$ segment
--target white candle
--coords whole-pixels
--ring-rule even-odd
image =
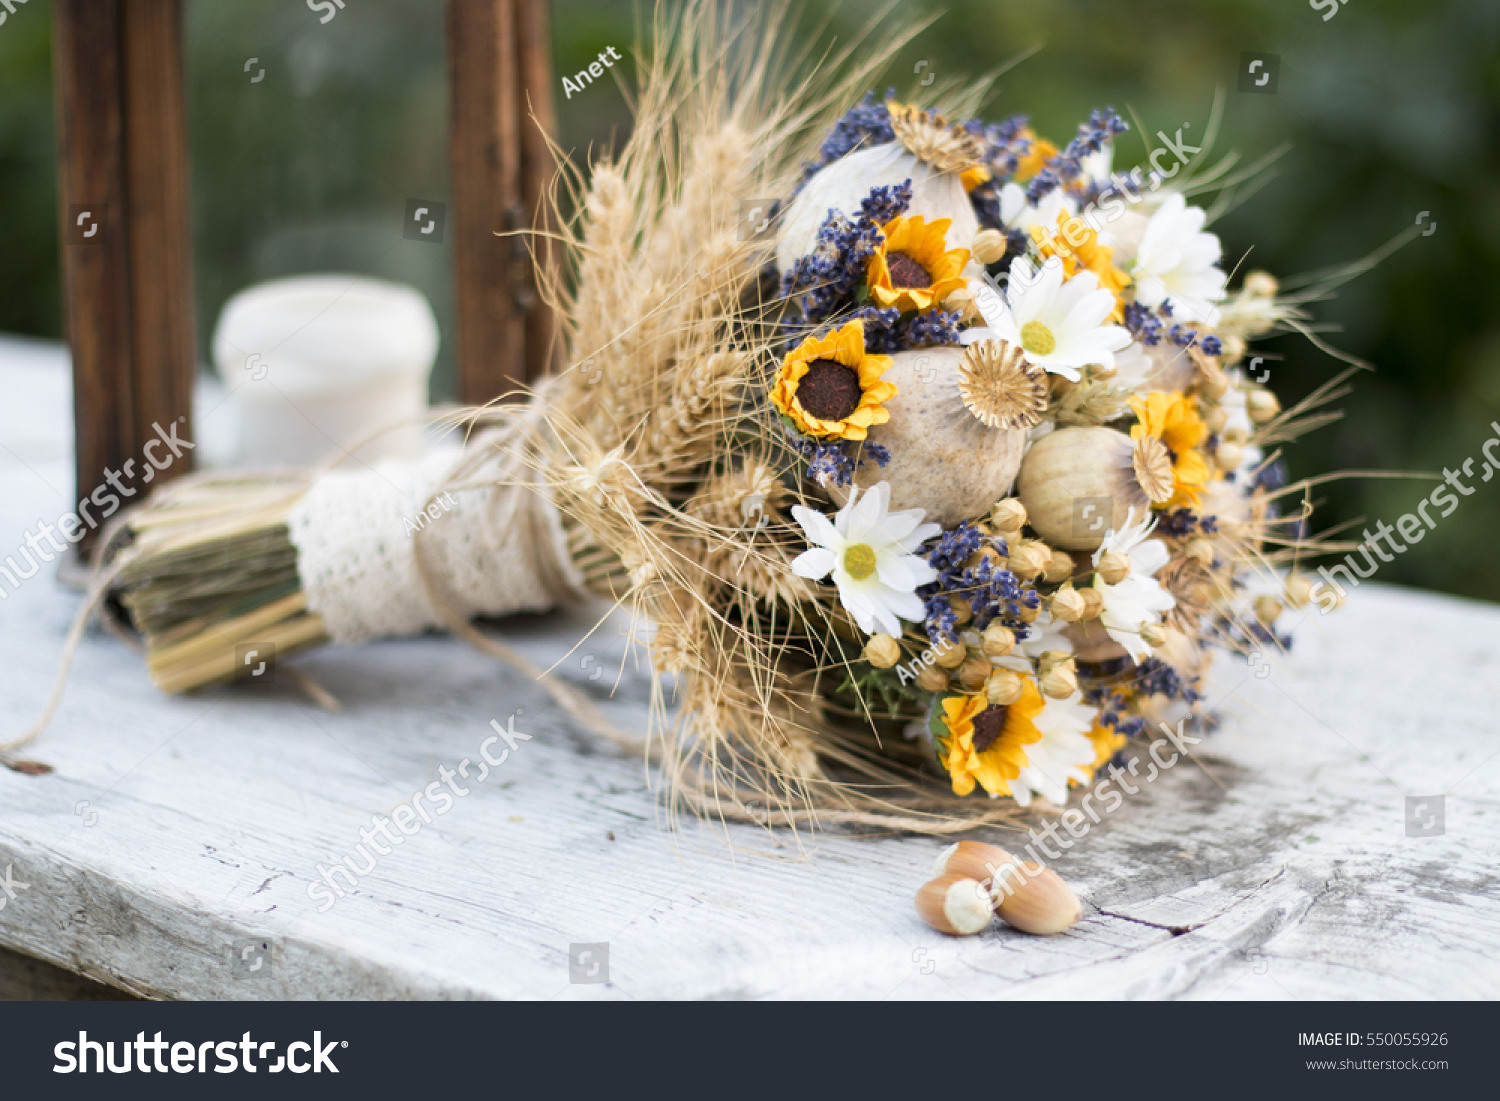
[[[262,467],[307,466],[342,455],[376,429],[392,428],[356,451],[361,460],[414,457],[420,452],[429,378],[440,338],[429,302],[413,287],[359,276],[328,274],[282,279],[252,286],[232,297],[221,314],[213,341],[214,361],[240,417],[238,463]]]

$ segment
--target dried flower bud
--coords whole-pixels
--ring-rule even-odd
[[[916,683],[923,691],[934,694],[945,691],[949,688],[950,680],[946,671],[936,666],[926,666],[917,674]]]
[[[995,670],[990,674],[985,686],[987,698],[990,704],[998,706],[1007,706],[1016,702],[1023,696],[1024,682],[1017,673],[1007,670]]]
[[[1259,298],[1274,298],[1279,289],[1279,284],[1275,277],[1264,271],[1257,270],[1248,273],[1243,282],[1243,290],[1249,296]]]
[[[1043,694],[1052,699],[1067,699],[1078,691],[1076,668],[1070,657],[1068,661],[1059,663],[1039,678],[1038,685]]]
[[[993,659],[1006,656],[1012,652],[1016,644],[1016,640],[1014,632],[999,622],[991,622],[982,633],[982,648],[985,654]]]
[[[1285,586],[1285,594],[1288,604],[1295,608],[1305,607],[1312,597],[1312,584],[1305,576],[1298,574],[1292,574],[1287,578]]]
[[[1129,576],[1131,569],[1131,562],[1127,555],[1114,551],[1108,551],[1101,555],[1095,567],[1096,572],[1106,584],[1114,585],[1119,583]]]
[[[1244,458],[1243,448],[1240,444],[1232,442],[1224,442],[1219,445],[1214,456],[1217,466],[1224,471],[1235,471],[1242,465]]]
[[[1084,613],[1081,619],[1088,620],[1097,618],[1102,614],[1104,603],[1103,593],[1096,587],[1091,585],[1078,590],[1084,601]]]
[[[1039,617],[1042,609],[1040,602],[1035,607],[1025,604],[1019,604],[1016,617],[1024,623],[1032,623]]]
[[[964,322],[972,322],[981,320],[982,316],[979,312],[973,292],[967,287],[960,287],[951,292],[943,301],[943,307],[948,310],[957,311],[960,315],[960,320]]]
[[[1280,412],[1280,404],[1274,393],[1267,390],[1253,390],[1247,396],[1247,412],[1251,420],[1258,424],[1271,420]]]
[[[1186,556],[1196,561],[1205,568],[1211,568],[1215,559],[1215,550],[1212,540],[1201,536],[1192,538],[1185,544],[1183,549]]]
[[[1247,346],[1245,340],[1237,334],[1232,334],[1223,338],[1222,343],[1223,350],[1221,357],[1223,363],[1228,366],[1234,366],[1242,360],[1247,350]]]
[[[1235,425],[1225,429],[1221,435],[1221,439],[1225,442],[1244,445],[1248,440],[1248,431],[1241,425]]]
[[[955,669],[967,658],[967,650],[961,643],[950,642],[934,648],[933,652],[937,665],[947,669]]]
[[[1228,413],[1221,405],[1208,405],[1203,408],[1201,415],[1202,421],[1211,433],[1221,433],[1226,425]]]
[[[916,894],[916,907],[920,916],[934,929],[950,935],[970,935],[980,932],[989,925],[993,915],[990,894],[980,882],[963,876],[945,875],[932,880],[922,886]]]
[[[1160,625],[1152,623],[1146,623],[1141,626],[1139,634],[1143,642],[1154,648],[1162,646],[1167,641],[1167,635]]]
[[[994,569],[1004,568],[1007,560],[994,548],[990,546],[984,546],[969,556],[964,563],[964,567],[970,569],[978,568],[984,561],[989,561]]]
[[[1056,583],[1064,580],[1071,576],[1075,567],[1072,557],[1064,551],[1052,547],[1051,555],[1042,575],[1046,581]]]
[[[958,680],[965,688],[976,691],[985,686],[993,667],[987,659],[977,656],[969,656],[960,666],[957,673]]]
[[[1274,623],[1284,609],[1280,601],[1274,596],[1270,594],[1261,594],[1255,598],[1253,605],[1255,616],[1263,624],[1268,626]]]
[[[1027,516],[1026,509],[1017,498],[1005,498],[996,504],[989,515],[989,521],[998,532],[1019,532],[1026,522]]]
[[[1039,674],[1044,674],[1061,664],[1072,659],[1071,651],[1060,649],[1050,649],[1042,652],[1037,659],[1037,666]]]
[[[1032,580],[1041,574],[1050,560],[1051,550],[1046,544],[1032,540],[1027,540],[1012,548],[1009,563],[1010,570],[1023,580]]]
[[[1059,589],[1051,598],[1050,607],[1055,619],[1065,622],[1075,622],[1081,618],[1085,609],[1084,599],[1070,583]]]
[[[866,661],[876,668],[885,669],[893,667],[901,658],[901,648],[894,638],[887,634],[879,633],[871,636],[862,653]]]
[[[968,624],[973,618],[972,606],[968,600],[958,596],[949,596],[949,605],[955,616],[955,623],[960,626]]]
[[[971,246],[972,257],[981,264],[987,266],[997,263],[1004,257],[1007,247],[1005,235],[996,229],[988,228],[978,232],[973,239]]]
[[[1215,357],[1211,357],[1198,352],[1195,347],[1192,357],[1197,370],[1195,385],[1198,393],[1210,401],[1218,401],[1226,395],[1231,385],[1229,378]]]

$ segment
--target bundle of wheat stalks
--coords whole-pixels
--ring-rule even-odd
[[[471,617],[537,609],[588,594],[615,599],[648,625],[656,686],[649,752],[664,775],[671,808],[782,825],[840,824],[944,833],[1013,817],[1035,798],[1056,805],[1114,759],[1149,720],[1194,711],[1210,646],[1277,645],[1276,615],[1315,594],[1272,573],[1308,552],[1303,511],[1276,508],[1311,484],[1277,485],[1274,445],[1328,417],[1315,407],[1341,394],[1341,378],[1286,413],[1267,389],[1233,369],[1254,336],[1307,325],[1303,309],[1328,283],[1288,297],[1264,274],[1229,296],[1214,239],[1183,195],[1244,182],[1229,160],[1160,190],[1161,181],[1110,173],[1105,151],[1124,123],[1100,111],[1063,148],[1048,144],[1021,121],[968,121],[988,86],[936,88],[927,109],[857,97],[917,29],[882,26],[830,58],[796,54],[785,9],[735,19],[719,0],[696,0],[652,25],[628,143],[584,172],[559,156],[560,267],[545,272],[545,294],[561,321],[566,368],[523,402],[454,414],[469,436],[462,454],[419,464],[291,479],[207,478],[172,487],[130,519],[107,571],[107,598],[143,638],[155,682],[174,693],[235,676],[247,639],[273,645],[279,660],[309,646],[447,626],[467,633]],[[445,494],[462,507],[413,537],[396,535],[399,521]],[[1142,193],[1106,225],[1091,221],[1128,180]]]

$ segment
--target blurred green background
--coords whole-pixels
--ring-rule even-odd
[[[1030,113],[1039,132],[1063,141],[1096,104],[1132,110],[1152,129],[1200,135],[1216,88],[1227,92],[1220,150],[1237,149],[1251,159],[1290,141],[1271,183],[1217,225],[1227,254],[1286,277],[1359,258],[1413,224],[1423,210],[1434,227],[1315,310],[1319,322],[1339,327],[1333,342],[1379,368],[1358,378],[1343,419],[1288,450],[1293,475],[1362,468],[1438,471],[1474,456],[1500,416],[1500,279],[1500,4],[1492,0],[1353,0],[1334,10],[1330,0],[1092,0],[908,0],[900,13],[936,18],[882,81],[918,98],[923,79],[978,75],[1035,44],[1043,50],[1001,78],[989,116]],[[200,339],[204,350],[223,300],[246,283],[305,270],[353,270],[414,283],[432,299],[446,338],[434,390],[451,389],[452,298],[447,248],[401,237],[406,199],[447,199],[447,169],[441,0],[350,0],[326,26],[304,0],[186,0]],[[48,3],[30,0],[0,23],[0,193],[6,202],[0,264],[0,331],[60,337]],[[556,0],[551,6],[561,143],[579,153],[606,145],[630,126],[624,98],[608,77],[565,99],[560,84],[611,45],[630,58],[637,10],[621,0]],[[1500,572],[1489,571],[1489,541],[1500,529],[1499,479],[1484,486],[1415,548],[1382,570],[1381,579],[1500,600]],[[1347,481],[1328,487],[1318,526],[1365,517],[1395,521],[1431,488],[1422,481]],[[1329,377],[1338,365],[1297,337],[1270,341],[1272,385],[1288,404]],[[871,19],[865,4],[808,2],[799,35],[849,38]],[[1280,58],[1274,95],[1236,90],[1247,53]],[[1124,136],[1115,165],[1140,164],[1144,148],[1137,134]]]

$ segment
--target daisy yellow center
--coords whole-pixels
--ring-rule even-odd
[[[1020,335],[1023,349],[1028,352],[1037,355],[1049,355],[1056,349],[1056,339],[1051,330],[1041,322],[1033,320],[1027,323],[1022,327]]]
[[[859,543],[847,546],[844,551],[843,560],[844,571],[854,580],[865,580],[874,574],[876,569],[876,553],[869,544]]]
[[[906,253],[899,251],[892,251],[886,256],[893,287],[904,288],[930,288],[933,282],[930,272],[919,262]]]

